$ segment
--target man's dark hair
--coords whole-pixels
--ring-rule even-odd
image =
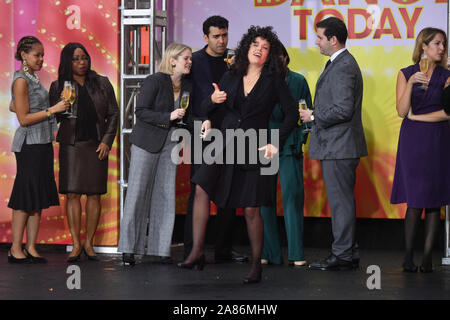
[[[340,19],[335,17],[329,17],[317,23],[316,26],[317,28],[321,28],[325,29],[324,34],[327,38],[329,41],[335,35],[337,39],[341,44],[345,45],[347,39],[348,33],[345,23]]]
[[[209,35],[210,31],[210,27],[216,27],[220,29],[228,29],[229,24],[228,20],[220,16],[216,15],[208,18],[204,21],[203,26],[203,33],[207,36]]]

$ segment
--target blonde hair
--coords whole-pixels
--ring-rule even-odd
[[[418,63],[420,60],[423,53],[423,44],[429,45],[429,44],[434,38],[439,33],[443,35],[445,40],[444,47],[445,45],[445,51],[444,56],[439,65],[447,69],[447,59],[448,55],[447,38],[446,34],[442,29],[428,27],[420,31],[416,39],[415,47],[413,53],[412,59],[414,63]]]
[[[160,72],[171,75],[173,74],[173,67],[170,62],[170,58],[177,59],[184,50],[188,49],[191,51],[193,50],[188,46],[183,44],[177,43],[171,43],[166,49],[162,57],[161,64],[160,62],[159,68],[159,72]]]

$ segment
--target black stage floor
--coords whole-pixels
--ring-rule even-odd
[[[181,270],[172,264],[168,265],[155,263],[150,257],[139,258],[135,267],[123,267],[120,255],[100,255],[101,262],[87,261],[84,256],[79,264],[81,289],[68,289],[67,282],[74,284],[73,274],[67,270],[70,265],[66,262],[66,254],[63,247],[51,246],[41,247],[41,253],[50,261],[43,265],[36,264],[16,265],[7,263],[7,251],[10,245],[4,244],[0,246],[0,299],[79,300],[105,299],[110,300],[213,300],[218,301],[233,300],[270,300],[274,301],[291,300],[402,300],[429,299],[446,300],[450,299],[450,266],[441,266],[441,252],[435,252],[434,257],[435,272],[428,274],[411,274],[403,273],[401,267],[403,251],[361,250],[361,263],[359,269],[348,271],[314,271],[304,267],[296,268],[285,265],[277,266],[268,265],[263,267],[263,279],[261,283],[252,285],[244,285],[241,281],[248,269],[248,264],[227,263],[223,264],[207,264],[203,271]],[[374,284],[372,273],[367,273],[367,268],[371,265],[380,266],[380,289],[368,289],[367,282]],[[305,253],[309,262],[326,257],[329,250],[323,249],[306,248]],[[182,259],[182,246],[173,246],[173,255],[175,262]],[[244,253],[249,253],[250,248],[245,246],[235,248]],[[207,251],[207,260],[213,256],[210,247]],[[420,253],[416,254],[416,263],[420,262]]]

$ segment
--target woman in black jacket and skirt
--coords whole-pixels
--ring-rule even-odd
[[[285,114],[285,119],[279,131],[280,147],[297,124],[298,116],[297,106],[282,76],[283,67],[280,57],[281,52],[278,38],[271,27],[259,27],[251,26],[241,40],[236,52],[236,61],[231,70],[224,75],[219,84],[212,84],[216,90],[204,103],[213,127],[220,129],[224,137],[227,129],[256,130],[268,130],[269,118],[276,103],[280,103]],[[177,265],[181,268],[193,268],[202,269],[204,264],[204,242],[206,227],[209,217],[209,201],[213,200],[218,207],[243,208],[252,250],[252,261],[250,270],[243,283],[254,283],[260,281],[262,271],[260,262],[263,242],[263,221],[260,214],[260,205],[271,205],[270,176],[261,174],[261,162],[254,164],[246,159],[244,164],[217,164],[203,164],[192,179],[197,188],[194,206],[193,228],[194,240],[193,248],[187,260]],[[265,151],[264,158],[272,158],[278,151],[277,147],[271,144],[267,144],[259,148],[246,143],[245,150],[234,150],[234,154],[239,158],[243,152],[246,156],[257,150]]]

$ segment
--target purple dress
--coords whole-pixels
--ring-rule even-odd
[[[448,121],[436,122],[428,122],[412,121],[406,118],[402,122],[400,131],[395,172],[391,197],[391,203],[396,204],[406,202],[409,208],[436,208],[450,204],[450,127]],[[411,99],[412,110],[414,114],[423,114],[441,110],[441,97],[446,80],[450,75],[450,71],[438,66],[434,70],[427,90],[421,89],[421,84],[414,84]],[[419,64],[415,64],[401,70],[405,76],[407,81],[414,73],[419,72]]]

